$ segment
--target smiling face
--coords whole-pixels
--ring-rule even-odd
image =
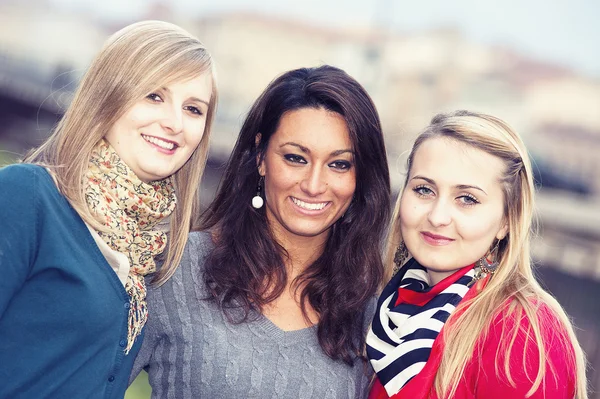
[[[174,82],[151,93],[136,103],[117,120],[105,137],[120,157],[142,181],[148,182],[167,178],[176,172],[186,163],[198,146],[204,133],[208,109],[212,91],[212,77],[207,73],[192,79]]]
[[[505,166],[499,158],[455,140],[440,137],[427,140],[416,150],[406,186],[402,194],[399,214],[401,233],[407,248],[413,257],[427,269],[431,282],[435,284],[459,269],[473,263],[485,255],[495,240],[504,238],[507,232],[504,214],[504,202],[502,186],[500,178]]]
[[[316,238],[324,242],[332,225],[341,217],[350,205],[356,186],[356,177],[352,143],[350,139],[347,125],[342,115],[322,109],[304,108],[286,113],[282,116],[277,129],[271,136],[258,172],[265,177],[266,216],[273,232],[280,243],[288,242],[300,237]]]

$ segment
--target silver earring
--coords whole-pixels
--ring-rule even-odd
[[[264,201],[262,197],[261,198],[262,185],[264,180],[264,176],[261,176],[259,179],[257,188],[257,192],[255,196],[253,197],[251,202],[253,207],[256,209],[259,209],[263,207]]]
[[[485,275],[493,275],[497,271],[499,264],[498,257],[499,241],[497,241],[496,244],[490,252],[490,253],[483,256],[483,257],[476,261],[476,276],[481,278]],[[493,259],[491,262],[488,260],[488,256]]]

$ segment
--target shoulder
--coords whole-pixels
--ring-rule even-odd
[[[57,193],[57,189],[53,184],[50,176],[46,170],[40,166],[29,164],[16,164],[3,167],[0,170],[0,186],[2,189],[0,196],[0,214],[3,219],[8,218],[16,218],[23,221],[27,219],[27,215],[33,218],[39,206],[39,199],[47,195],[53,189],[44,183],[44,179],[48,179],[52,184]]]
[[[190,232],[188,239],[181,261],[174,273],[165,283],[159,286],[153,285],[149,276],[146,280],[148,285],[147,300],[149,312],[151,316],[146,326],[146,335],[142,349],[146,347],[145,341],[164,333],[163,326],[169,325],[176,319],[173,315],[180,314],[201,305],[201,300],[208,295],[203,281],[204,261],[212,246],[209,234],[204,232]]]
[[[518,341],[523,341],[523,344],[534,340],[535,328],[539,329],[539,333],[545,342],[549,340],[562,339],[567,335],[567,329],[554,309],[546,303],[540,300],[531,300],[528,302],[529,308],[529,314],[523,310],[523,307],[514,300],[510,300],[500,310],[493,319],[485,336],[485,340],[497,340],[501,339],[503,335],[512,333],[516,334]]]
[[[369,329],[374,316],[376,311],[378,299],[376,295],[367,301],[365,305],[364,318],[363,330],[365,334],[367,333]]]
[[[206,259],[214,246],[210,233],[206,231],[198,231],[194,232],[190,232],[184,253],[180,265],[179,269],[183,269],[182,271],[190,270],[195,273],[202,273],[204,270],[204,264]]]
[[[506,348],[505,355],[510,357],[512,362],[513,357],[520,358],[521,354],[533,354],[537,356],[541,348],[548,361],[559,360],[566,361],[568,356],[572,353],[572,344],[568,337],[567,328],[555,310],[548,304],[540,300],[530,300],[528,304],[529,312],[525,312],[523,306],[513,301],[506,303],[494,318],[487,332],[484,336],[484,340],[491,344],[495,343]],[[509,338],[508,342],[514,342],[512,350],[508,346],[506,338]],[[542,348],[538,344],[537,335],[541,338]]]
[[[206,255],[211,251],[214,246],[211,233],[207,231],[194,231],[189,233],[188,239],[187,246],[186,250],[197,254]]]
[[[26,280],[36,260],[40,258],[40,246],[45,243],[49,249],[54,244],[57,236],[54,223],[48,223],[48,214],[56,214],[45,210],[52,209],[43,199],[52,196],[51,187],[44,185],[44,178],[49,180],[49,184],[53,184],[51,177],[42,167],[28,164],[15,164],[0,169],[0,220],[2,220],[0,238],[0,264],[3,274],[0,290],[4,299],[9,295],[14,295]],[[5,301],[0,307],[7,306]],[[54,193],[59,192],[54,188]]]
[[[479,342],[472,362],[478,379],[478,391],[486,397],[495,398],[499,395],[521,393],[525,395],[532,386],[540,370],[542,370],[542,382],[539,389],[533,394],[532,398],[545,397],[566,397],[574,391],[575,371],[574,351],[565,326],[556,312],[547,304],[539,300],[533,300],[528,303],[530,311],[528,315],[516,301],[509,301],[494,318],[488,329]],[[545,396],[551,392],[552,396]],[[479,370],[485,370],[482,374]]]
[[[177,289],[184,289],[185,286],[190,286],[202,280],[202,275],[204,271],[204,265],[206,258],[209,254],[213,246],[211,237],[208,232],[203,231],[199,232],[190,232],[188,238],[181,260],[172,277],[160,286],[151,286],[151,291],[162,291],[162,287],[176,287],[168,290]],[[151,277],[147,277],[147,282],[151,282]]]
[[[48,171],[42,166],[32,164],[21,163],[10,165],[0,168],[0,186],[10,188],[1,192],[9,194],[1,197],[10,197],[12,201],[19,201],[24,195],[31,199],[34,193],[36,197],[42,197],[46,195],[58,193],[58,189]]]
[[[12,183],[18,186],[21,186],[34,183],[36,179],[38,179],[40,175],[48,175],[44,168],[38,165],[21,163],[10,165],[0,168],[0,181],[4,184]]]

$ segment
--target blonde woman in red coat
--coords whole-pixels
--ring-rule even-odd
[[[586,399],[587,395],[584,356],[567,315],[554,298],[542,289],[533,274],[530,256],[530,242],[534,209],[534,185],[530,160],[521,138],[507,124],[495,117],[464,111],[435,116],[431,124],[417,139],[408,158],[408,172],[404,188],[396,204],[387,253],[387,265],[395,266],[396,272],[382,292],[367,340],[367,355],[377,375],[369,399],[474,398],[496,399],[521,398]]]

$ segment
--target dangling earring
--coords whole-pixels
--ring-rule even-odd
[[[262,187],[264,179],[264,175],[259,178],[257,189],[257,194],[253,197],[251,202],[253,207],[256,209],[259,209],[263,207],[264,201],[262,197],[261,196]]]
[[[404,241],[400,241],[400,242],[395,252],[393,261],[394,263],[393,271],[393,275],[395,275],[409,256],[409,254],[405,244]]]
[[[481,258],[475,263],[476,267],[476,279],[480,279],[489,274],[491,277],[497,271],[499,264],[498,257],[499,243],[500,241],[498,240],[495,245],[489,253],[485,255]],[[490,257],[494,260],[488,261],[488,257]]]

